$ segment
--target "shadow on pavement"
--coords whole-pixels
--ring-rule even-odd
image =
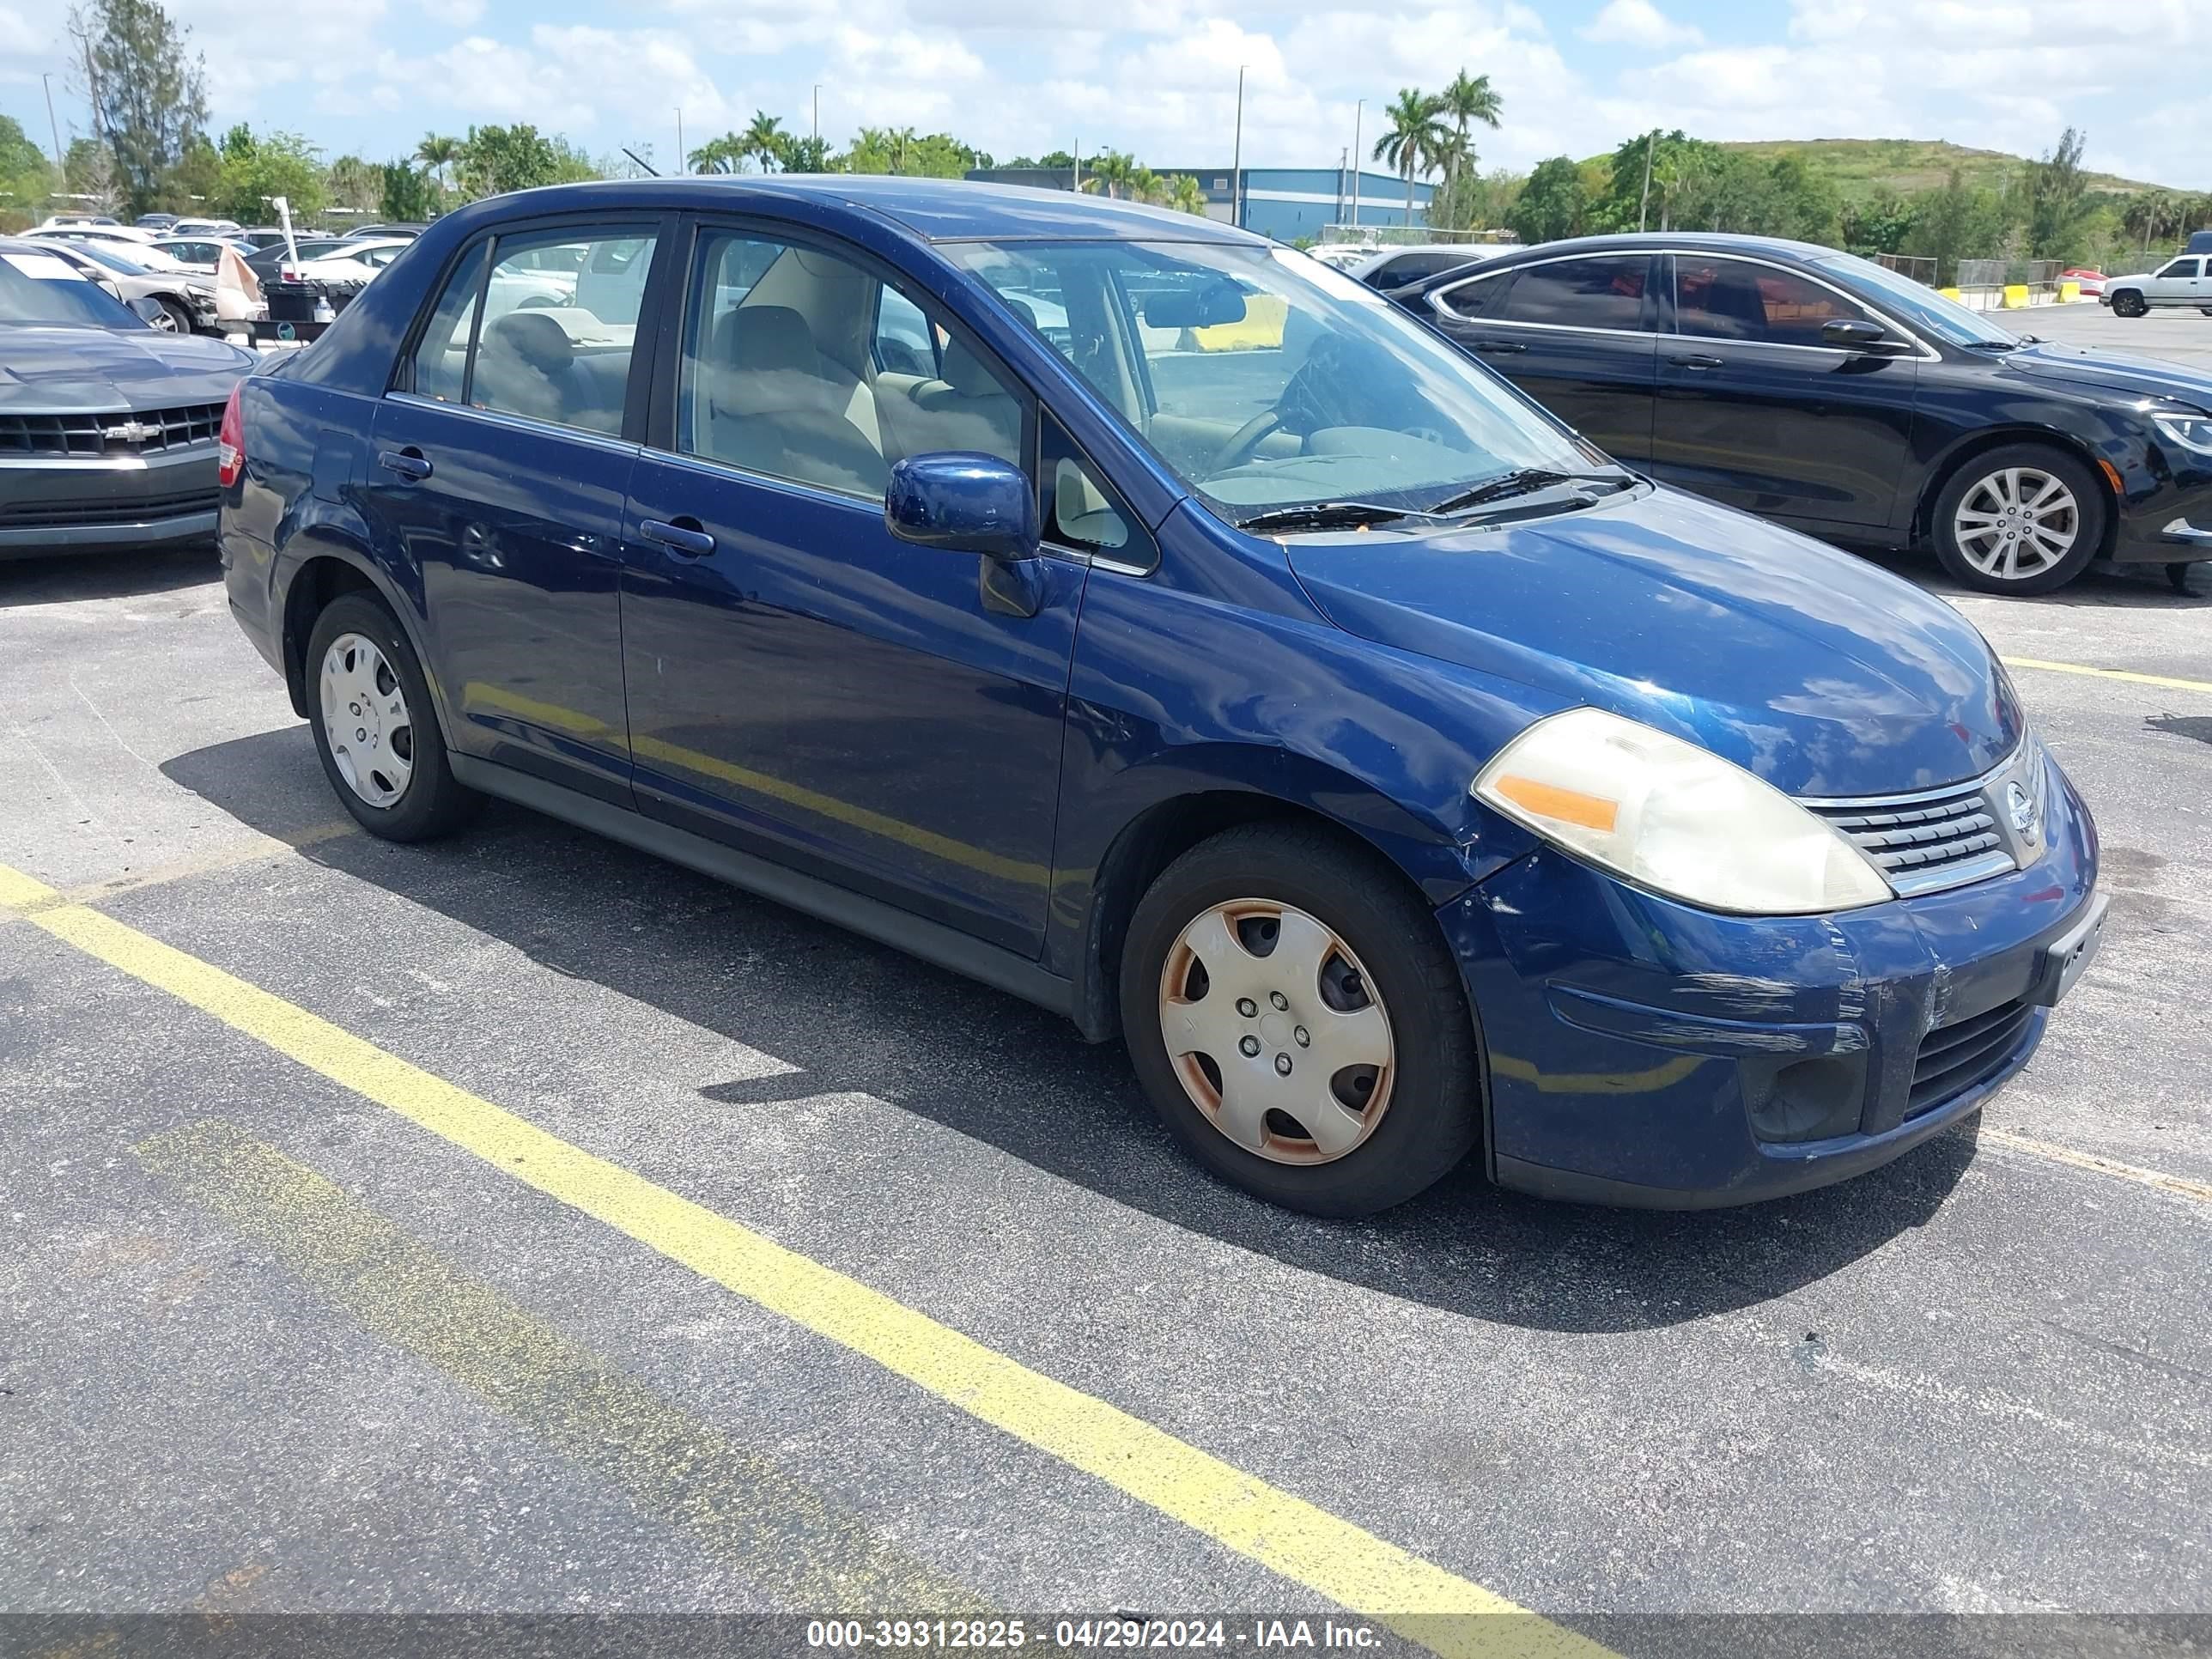
[[[171,592],[216,580],[221,574],[216,550],[211,541],[171,547],[120,552],[96,551],[26,558],[0,557],[0,608],[140,596]]]
[[[1947,1133],[1886,1168],[1838,1188],[1748,1208],[1691,1213],[1613,1211],[1541,1203],[1492,1188],[1472,1162],[1413,1203],[1363,1223],[1328,1222],[1281,1212],[1216,1182],[1179,1154],[1148,1108],[1119,1047],[1088,1045],[1061,1019],[808,917],[518,808],[494,802],[471,829],[445,843],[404,848],[353,835],[316,843],[300,855],[424,905],[514,947],[558,973],[593,982],[785,1060],[795,1073],[707,1088],[705,1097],[739,1115],[824,1093],[862,1092],[925,1116],[1138,1210],[1321,1274],[1486,1321],[1577,1333],[1660,1328],[1762,1302],[1823,1278],[1930,1218],[1973,1159],[1977,1124]],[[264,834],[283,836],[337,816],[304,725],[185,753],[161,768],[170,779]]]

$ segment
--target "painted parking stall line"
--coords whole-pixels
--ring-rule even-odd
[[[1101,1401],[1024,1365],[888,1296],[558,1137],[256,986],[79,903],[23,873],[0,865],[0,906],[110,967],[153,986],[740,1296],[890,1370],[981,1421],[1103,1481],[1232,1550],[1448,1659],[1527,1655],[1531,1659],[1601,1659],[1611,1650]]]
[[[2000,659],[2008,667],[2086,677],[2212,695],[2212,682],[2045,659],[2005,656]]]

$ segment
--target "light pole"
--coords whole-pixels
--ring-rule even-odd
[[[1355,228],[1359,225],[1360,196],[1363,186],[1364,155],[1361,149],[1362,125],[1364,100],[1357,100],[1355,110],[1355,132],[1352,152],[1352,163],[1351,226]]]
[[[1239,64],[1235,134],[1232,160],[1231,189],[1232,192],[1232,225],[1243,229],[1244,190],[1241,166],[1241,136],[1244,82],[1247,65]]]
[[[819,94],[822,87],[817,83],[812,87],[812,128],[811,136],[814,144],[818,148],[819,141]]]
[[[53,147],[54,164],[58,176],[64,170],[64,161],[51,90],[51,73],[42,72],[41,77],[48,111]],[[57,182],[58,187],[65,182],[58,177]]]
[[[682,110],[680,106],[675,106],[676,125],[678,149],[678,167],[681,173],[688,174],[691,170],[687,153],[684,147]]]

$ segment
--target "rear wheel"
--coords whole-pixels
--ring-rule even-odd
[[[1363,1216],[1410,1199],[1455,1166],[1478,1137],[1480,1081],[1474,1030],[1455,966],[1431,914],[1380,859],[1318,827],[1262,823],[1227,831],[1196,847],[1159,875],[1133,915],[1120,972],[1123,1030],[1137,1073],[1162,1120],[1189,1153],[1223,1178],[1276,1204],[1327,1216]]]
[[[310,721],[325,774],[347,810],[370,834],[397,842],[428,840],[449,833],[471,815],[482,799],[453,779],[422,669],[401,629],[382,602],[365,593],[350,592],[334,599],[318,617],[307,648]]]
[[[2123,291],[2112,295],[2111,308],[2117,316],[2126,318],[2137,318],[2142,316],[2148,309],[2147,304],[2141,294],[2132,291]]]
[[[2105,492],[2086,466],[2062,451],[2033,443],[2000,447],[1969,459],[1951,477],[1936,501],[1931,528],[1937,554],[1948,572],[1962,583],[1984,592],[2027,594],[2051,591],[2070,580],[2094,559],[2101,544],[2107,507]]]
[[[152,320],[151,325],[158,330],[181,334],[189,334],[192,329],[192,321],[189,312],[179,302],[167,297],[157,296],[157,302],[161,308],[161,318]]]

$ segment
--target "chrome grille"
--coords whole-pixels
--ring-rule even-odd
[[[197,444],[215,442],[224,408],[222,404],[204,404],[136,411],[55,414],[0,413],[0,457],[101,458],[159,453]]]
[[[1910,896],[1964,884],[2021,867],[2021,854],[2033,852],[2032,836],[2039,833],[2044,808],[2040,750],[2029,739],[2005,764],[1980,778],[1935,790],[1899,796],[1848,799],[1804,798],[1800,803],[1838,829],[1869,857],[1900,896]],[[2005,821],[2009,812],[2008,791],[2018,783],[2032,805],[2033,830],[2026,836]]]

